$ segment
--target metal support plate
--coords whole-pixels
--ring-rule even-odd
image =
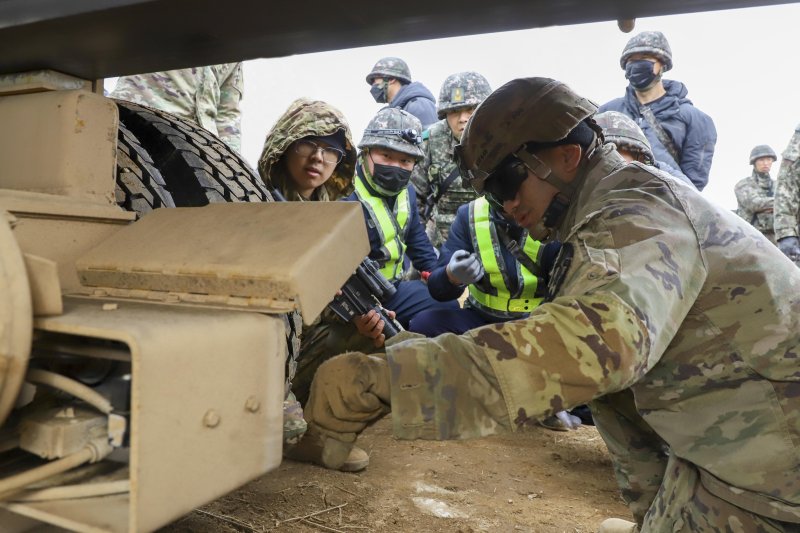
[[[311,323],[328,303],[370,250],[361,205],[356,202],[292,202],[288,203],[214,204],[199,208],[159,209],[117,232],[113,236],[85,254],[76,262],[81,282],[86,286],[137,291],[172,293],[177,301],[202,302],[204,298],[211,304],[224,305],[226,299],[251,299],[256,301],[258,309],[269,309],[271,300],[273,312],[282,312],[299,307],[307,324]],[[147,295],[132,293],[131,297],[147,300]],[[114,297],[126,296],[116,290]]]
[[[54,502],[7,504],[4,508],[55,524],[68,524],[77,531],[137,532],[154,530],[278,466],[281,460],[283,383],[286,348],[283,321],[259,314],[123,302],[104,309],[102,301],[65,298],[63,315],[35,320],[37,330],[122,341],[129,347],[132,364],[130,475],[131,494],[128,500],[118,496]]]

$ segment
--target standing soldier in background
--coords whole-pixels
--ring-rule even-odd
[[[376,102],[389,104],[389,108],[397,108],[405,111],[415,116],[420,122],[423,128],[427,128],[436,121],[435,98],[429,89],[419,82],[412,82],[410,70],[405,61],[396,57],[386,57],[379,60],[366,77],[367,83],[371,86],[370,92]]]
[[[773,215],[774,185],[770,172],[773,162],[777,160],[777,156],[772,148],[767,145],[757,145],[751,150],[749,162],[753,167],[752,174],[738,182],[735,187],[735,192],[738,204],[737,213],[767,237],[771,242],[775,242]]]
[[[241,112],[239,107],[243,92],[242,62],[133,75],[120,77],[114,90],[110,96],[167,112],[192,121],[214,134],[237,152],[241,151]]]
[[[800,124],[796,129],[787,147],[782,155],[782,161],[778,175],[774,205],[774,224],[775,238],[780,249],[784,254],[797,263],[800,263],[800,239],[798,239],[798,219],[800,215]]]
[[[426,225],[428,235],[434,246],[439,246],[446,241],[449,229],[455,218],[458,208],[476,198],[475,190],[462,181],[455,159],[454,150],[459,141],[468,121],[475,109],[492,91],[487,79],[477,72],[463,72],[449,75],[441,87],[437,109],[439,121],[424,132],[422,149],[425,155],[415,169],[411,180],[417,192],[422,223]]]
[[[662,32],[655,31],[644,31],[629,39],[621,55],[620,64],[629,82],[625,96],[611,101],[600,107],[599,112],[619,111],[634,119],[644,132],[654,153],[656,160],[677,168],[691,180],[698,190],[703,190],[707,183],[717,138],[716,130],[712,119],[693,105],[687,97],[688,91],[682,82],[671,80],[662,80],[663,73],[673,68],[671,47]]]

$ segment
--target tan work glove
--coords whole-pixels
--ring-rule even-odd
[[[346,460],[356,438],[365,428],[390,412],[390,381],[388,364],[383,354],[369,355],[358,352],[353,352],[336,356],[322,364],[317,371],[312,382],[309,399],[305,407],[305,415],[310,429],[319,434],[323,441],[322,462],[327,468],[338,469]]]

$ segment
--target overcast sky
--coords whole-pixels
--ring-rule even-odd
[[[619,55],[630,36],[642,30],[661,30],[667,37],[673,50],[674,68],[664,76],[684,83],[694,104],[714,119],[719,136],[706,195],[731,208],[736,207],[733,185],[752,171],[748,163],[749,150],[756,144],[769,144],[780,155],[800,120],[799,70],[795,64],[798,44],[796,36],[800,4],[639,19],[632,34],[623,34],[614,22],[587,24],[423,41],[250,61],[244,63],[245,87],[243,106],[243,155],[255,166],[268,130],[296,97],[305,96],[326,101],[341,109],[349,121],[357,143],[368,121],[382,107],[373,101],[364,78],[379,57],[400,56],[410,65],[412,78],[425,84],[437,98],[442,82],[451,73],[473,69],[485,75],[493,89],[516,77],[544,76],[562,80],[578,92],[600,104],[623,95],[627,80],[619,66]],[[778,163],[771,174],[777,178]]]

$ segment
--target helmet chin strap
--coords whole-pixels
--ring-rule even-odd
[[[554,174],[549,166],[523,146],[513,154],[521,161],[539,178],[555,187],[559,192],[554,196],[536,227],[531,233],[532,237],[538,240],[548,239],[553,228],[558,226],[568,209],[572,198],[579,184],[574,180],[568,183]],[[578,166],[582,167],[593,156],[595,152],[602,144],[602,138],[596,134],[594,139],[589,148],[585,150],[581,147],[582,155]]]

